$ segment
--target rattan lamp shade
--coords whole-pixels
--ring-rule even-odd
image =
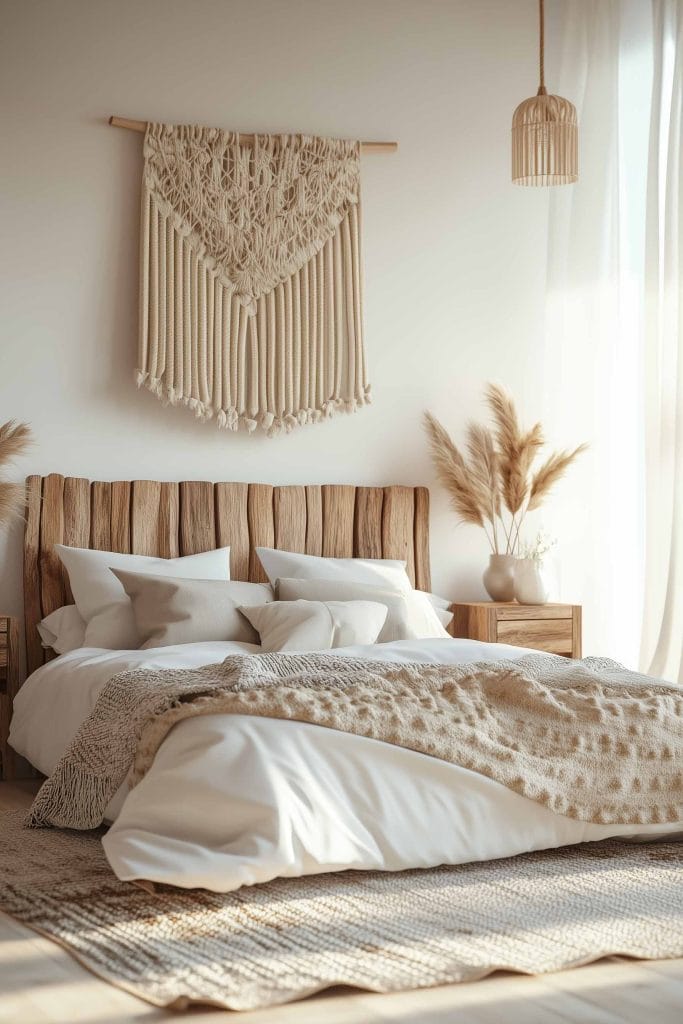
[[[544,93],[522,101],[515,110],[512,123],[512,180],[515,184],[529,186],[544,186],[570,184],[578,179],[578,130],[576,110],[571,102],[559,96]]]
[[[559,96],[547,94],[544,79],[544,0],[539,0],[539,71],[540,83],[537,95],[524,100],[514,111],[512,123],[512,180],[514,184],[526,186],[546,186],[570,184],[578,180],[578,129],[576,109],[571,102]]]

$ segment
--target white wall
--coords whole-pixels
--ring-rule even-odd
[[[435,590],[454,597],[479,598],[487,548],[478,530],[457,527],[431,470],[420,421],[422,410],[431,408],[456,434],[481,410],[480,394],[485,381],[495,378],[512,388],[527,419],[541,416],[543,303],[548,196],[541,190],[513,188],[509,181],[509,126],[514,105],[535,90],[536,5],[527,0],[175,0],[3,0],[0,66],[3,118],[0,419],[30,420],[38,443],[15,476],[53,471],[96,478],[205,478],[280,482],[427,483],[432,489],[432,559]],[[167,408],[132,383],[136,344],[138,201],[142,137],[106,125],[110,113],[137,118],[205,123],[246,130],[285,130],[400,141],[398,154],[364,157],[363,174],[366,344],[375,401],[371,408],[275,439],[226,432],[195,420],[186,410]],[[21,529],[16,526],[1,554],[0,609],[17,614],[21,606]],[[583,438],[555,438],[568,444]]]

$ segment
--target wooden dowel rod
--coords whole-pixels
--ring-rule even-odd
[[[109,118],[109,124],[118,127],[142,133],[146,131],[147,122],[115,116],[114,115]],[[377,152],[396,151],[399,143],[391,141],[387,142],[381,141],[362,141],[361,146],[362,152]],[[243,144],[248,145],[252,144],[254,139],[254,135],[240,133],[240,140]]]

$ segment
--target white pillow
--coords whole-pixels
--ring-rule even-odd
[[[441,624],[447,629],[453,619],[454,614],[450,609],[453,602],[438,595],[431,593],[427,593],[428,598],[435,610]]]
[[[331,601],[327,602],[296,600],[284,602],[275,602],[257,607],[241,607],[240,611],[260,634],[262,648],[265,652],[278,651],[315,651],[360,644],[367,645],[375,643],[387,616],[386,605],[364,601]]]
[[[66,605],[56,610],[46,617],[38,624],[37,628],[43,648],[52,649],[58,654],[63,654],[84,646],[86,624],[75,605]]]
[[[274,593],[270,585],[236,581],[187,579],[127,572],[119,569],[111,569],[115,576],[119,579],[132,603],[137,628],[143,649],[206,641],[232,641],[259,644],[258,635],[237,608],[245,602],[258,606],[274,600]]]
[[[436,607],[434,607],[435,613],[446,632],[454,617],[454,613],[453,612]]]
[[[200,579],[217,579],[228,580],[230,576],[229,547],[173,559],[169,559],[77,548],[58,544],[54,547],[67,571],[76,607],[86,623],[84,646],[113,649],[138,649],[140,642],[131,603],[122,586],[109,567],[148,574]]]
[[[432,593],[426,593],[426,595],[432,605],[441,624],[447,629],[455,614],[450,610],[452,601],[441,597]]]
[[[282,579],[277,580],[276,595],[280,601],[291,601],[301,599],[319,601],[370,601],[384,604],[387,608],[387,619],[377,639],[379,643],[408,639],[419,639],[448,636],[427,594],[419,591],[401,592],[384,587],[378,587],[363,583],[321,579],[315,580]]]
[[[290,552],[269,548],[257,547],[256,552],[270,582],[274,586],[278,578],[342,580],[348,582],[355,582],[387,587],[402,592],[409,592],[413,589],[406,571],[406,563],[400,560],[322,557]]]

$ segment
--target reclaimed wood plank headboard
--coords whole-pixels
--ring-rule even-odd
[[[98,482],[52,474],[46,477],[32,476],[27,479],[27,509],[24,551],[24,590],[27,666],[29,674],[47,659],[36,628],[42,618],[72,600],[67,577],[53,546],[57,544],[165,557],[175,557],[231,545],[231,578],[258,582],[266,579],[254,550],[257,545],[335,557],[405,558],[410,577],[417,589],[430,591],[429,526],[429,493],[426,488],[401,486],[371,487],[339,485],[275,486],[264,484],[195,481],[163,482],[146,480]]]

